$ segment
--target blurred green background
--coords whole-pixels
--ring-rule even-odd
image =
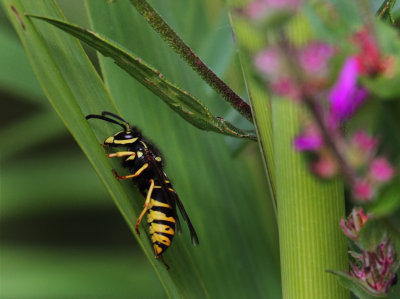
[[[18,38],[0,5],[0,99],[2,108],[0,112],[0,134],[2,141],[0,147],[0,164],[0,294],[0,298],[133,298],[165,298],[164,291],[154,272],[103,185],[87,160],[51,107],[41,90]],[[81,24],[87,19],[82,1],[58,1],[69,20],[73,22],[79,19]],[[95,53],[88,48],[91,59],[96,62]]]

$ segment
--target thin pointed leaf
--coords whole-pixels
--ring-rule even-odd
[[[351,290],[359,299],[373,299],[378,297],[382,298],[386,297],[386,295],[382,295],[378,293],[374,292],[368,288],[367,284],[366,284],[344,272],[335,270],[327,270],[328,273],[334,274],[342,286],[343,286],[347,289]]]
[[[103,55],[114,59],[115,63],[146,87],[166,103],[182,117],[193,125],[202,130],[213,131],[236,137],[255,139],[255,136],[241,130],[221,118],[213,116],[206,106],[193,96],[165,79],[161,73],[127,50],[109,39],[99,34],[72,24],[57,19],[29,14],[27,16],[43,20],[78,38],[102,53]]]

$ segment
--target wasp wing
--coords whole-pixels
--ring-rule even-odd
[[[181,225],[180,220],[177,214],[176,203],[175,199],[171,194],[171,193],[175,193],[168,190],[169,187],[166,182],[167,181],[169,180],[165,173],[164,172],[157,163],[154,156],[156,153],[156,157],[161,155],[157,151],[152,148],[151,148],[146,155],[146,159],[154,173],[155,174],[157,183],[161,184],[162,188],[161,188],[166,198],[168,203],[172,209],[174,217],[174,218],[176,222],[177,231],[182,234],[182,229]],[[149,144],[146,145],[149,146]]]
[[[189,229],[192,242],[195,246],[199,245],[199,242],[197,234],[191,222],[183,205],[183,204],[180,199],[176,192],[170,192],[174,194],[175,200],[176,203],[184,220],[185,220],[187,224]]]

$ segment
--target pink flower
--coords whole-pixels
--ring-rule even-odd
[[[300,7],[303,1],[301,0],[256,0],[250,2],[243,10],[244,14],[248,16],[253,19],[259,19],[263,17],[266,17],[274,13],[283,11],[294,12]]]
[[[352,140],[358,148],[365,152],[371,153],[375,151],[378,141],[375,137],[368,135],[365,131],[361,130],[360,130],[353,134]]]
[[[343,231],[347,237],[353,240],[357,240],[358,239],[360,235],[360,231],[365,223],[366,223],[369,217],[369,214],[365,215],[362,208],[360,207],[354,207],[351,213],[346,219],[342,218],[340,224]]]
[[[355,198],[355,199],[359,200],[368,201],[372,199],[374,195],[374,190],[370,183],[368,181],[364,180],[359,180],[354,184],[353,189],[353,194]]]
[[[276,48],[272,47],[266,48],[263,52],[259,53],[255,59],[255,64],[257,68],[268,76],[273,77],[277,77],[280,72],[280,59],[279,54]]]
[[[311,166],[311,171],[320,177],[325,179],[330,178],[337,174],[338,170],[337,165],[330,157],[322,157],[317,160],[317,161],[312,163]]]
[[[299,100],[300,98],[300,91],[298,87],[292,79],[288,77],[287,78],[283,77],[281,77],[276,81],[271,83],[271,89],[277,94],[283,96],[285,96],[293,100]]]
[[[329,60],[334,53],[334,49],[330,45],[320,42],[312,42],[300,51],[299,61],[304,71],[313,76],[317,74],[321,74],[323,75],[327,73],[327,69]]]
[[[395,251],[390,239],[384,239],[375,249],[370,251],[362,249],[360,254],[352,251],[350,253],[356,263],[350,262],[351,270],[347,273],[351,276],[358,279],[360,283],[366,289],[376,296],[385,296],[389,292],[390,288],[396,282],[396,272],[400,264],[396,257]]]
[[[347,120],[364,101],[368,94],[367,90],[357,85],[358,69],[356,57],[349,57],[345,62],[343,67],[335,84],[328,95],[328,99],[330,103],[330,124],[333,128],[340,126],[343,121]]]
[[[371,162],[370,169],[370,174],[372,178],[376,181],[383,182],[389,181],[393,176],[395,171],[393,167],[390,164],[385,157],[379,157],[375,159]]]
[[[365,74],[370,76],[374,76],[378,74],[386,73],[390,73],[390,70],[393,66],[393,57],[384,57],[381,53],[379,46],[373,34],[369,28],[365,26],[365,28],[356,33],[353,38],[354,41],[358,47],[360,52],[356,57],[358,65],[358,69],[361,74]]]
[[[308,126],[304,132],[294,140],[294,145],[296,150],[299,151],[316,151],[320,149],[323,145],[323,139],[321,135],[318,131],[314,126]]]

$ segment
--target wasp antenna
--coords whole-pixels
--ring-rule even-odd
[[[116,114],[106,111],[103,111],[102,114],[104,116],[110,116],[115,118],[125,123],[129,123],[127,121],[120,116]]]
[[[99,115],[91,114],[84,117],[88,120],[93,118],[102,120],[116,124],[120,126],[125,130],[126,130],[126,125],[124,124],[122,124],[110,118],[106,117],[102,115]]]

